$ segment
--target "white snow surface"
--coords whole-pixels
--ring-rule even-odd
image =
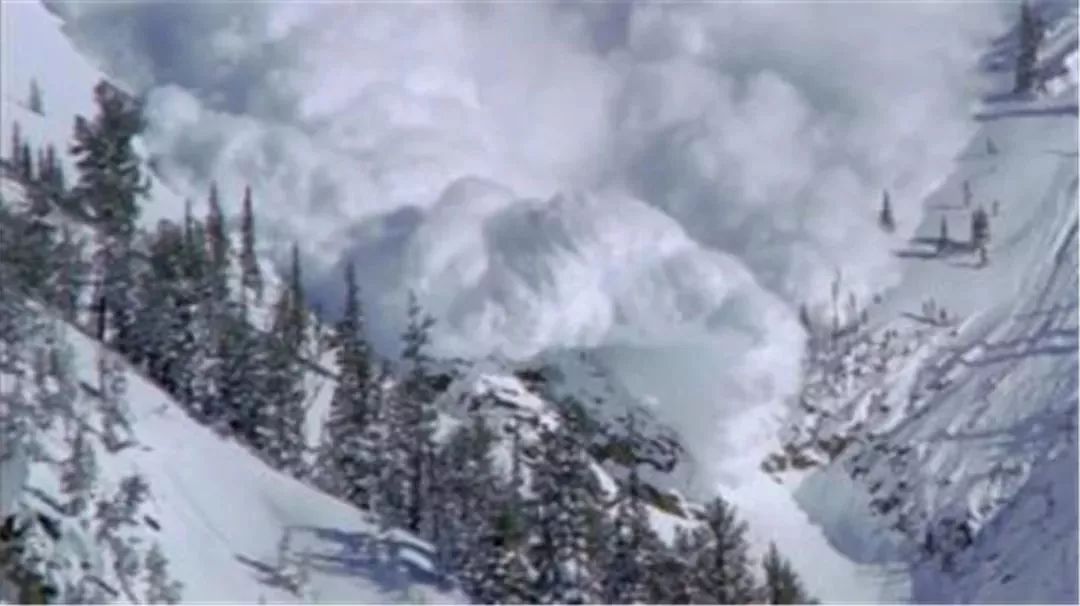
[[[419,595],[426,602],[463,602],[462,595],[438,589],[431,575],[411,567],[396,555],[383,564],[369,561],[370,544],[384,541],[389,552],[417,551],[405,545],[418,541],[384,533],[366,514],[270,468],[250,452],[190,419],[180,406],[154,386],[129,371],[127,398],[138,446],[110,455],[99,447],[100,494],[108,494],[124,476],[137,473],[149,482],[152,497],[140,512],[156,519],[161,531],[145,531],[144,540],[157,540],[168,558],[172,576],[184,583],[184,602],[295,602],[299,597],[274,584],[274,570],[278,563],[277,545],[283,533],[291,532],[293,556],[308,555],[313,563],[306,599],[322,602],[382,602],[415,601]],[[70,329],[66,331],[80,380],[94,386],[98,345],[80,333]],[[55,467],[41,462],[33,466],[27,485],[57,496]],[[83,397],[80,405],[88,411],[97,405],[95,398]]]
[[[337,264],[347,255],[364,262],[367,299],[386,347],[407,287],[415,287],[444,323],[439,339],[448,350],[524,357],[589,347],[637,397],[654,396],[664,419],[683,433],[706,487],[718,486],[748,517],[758,548],[774,539],[823,601],[1076,601],[1076,14],[1062,18],[1045,45],[1063,68],[1037,101],[983,102],[978,124],[968,113],[974,90],[964,75],[1000,18],[960,4],[844,5],[849,24],[836,36],[836,7],[648,6],[626,12],[587,4],[564,13],[536,4],[477,11],[441,6],[198,4],[159,8],[122,4],[60,3],[70,33],[103,70],[75,52],[58,19],[37,3],[5,3],[0,15],[1,148],[15,119],[32,142],[67,142],[74,114],[92,112],[90,89],[104,70],[149,92],[151,129],[143,142],[163,176],[144,218],[179,217],[182,195],[201,201],[212,178],[235,200],[250,180],[275,255],[296,238],[318,267],[313,285],[337,292]],[[849,479],[843,460],[798,480],[795,494],[758,472],[762,455],[776,446],[784,398],[797,390],[802,337],[791,310],[799,299],[823,300],[837,265],[861,299],[891,286],[872,316],[875,329],[894,325],[931,295],[967,320],[955,338],[933,340],[883,382],[900,399],[924,363],[953,383],[926,404],[934,413],[888,426],[890,443],[920,446],[921,463],[891,479],[908,481],[912,506],[932,517],[998,497],[972,550],[952,577],[909,561],[909,546],[871,515],[866,484]],[[296,599],[267,585],[236,556],[269,562],[286,528],[320,527],[328,532],[297,531],[301,547],[357,564],[348,551],[376,532],[360,513],[266,467],[249,453],[190,421],[165,395],[134,376],[129,386],[141,449],[106,459],[106,473],[114,480],[135,468],[149,477],[166,554],[190,601]],[[967,235],[967,212],[955,207],[965,178],[981,204],[1000,199],[987,269],[969,268],[972,259],[897,260],[907,236],[933,235],[943,213],[959,239]],[[410,577],[362,566],[315,572],[317,597],[326,601],[388,601],[419,590],[427,601],[460,599]],[[883,187],[893,192],[901,231],[890,239],[871,226]],[[31,76],[43,86],[47,115],[38,118],[23,107]],[[155,46],[146,42],[163,17],[175,24],[177,40]],[[74,333],[75,351],[92,369],[93,345]],[[602,42],[611,20],[626,19],[614,41]],[[992,469],[1020,467],[1013,480],[993,480]],[[1001,149],[994,157],[984,155],[986,136]],[[324,414],[327,390],[311,406]]]

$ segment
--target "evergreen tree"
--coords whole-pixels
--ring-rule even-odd
[[[764,592],[764,602],[770,604],[807,604],[813,602],[803,587],[802,583],[788,561],[780,555],[775,545],[771,543],[769,550],[762,563],[765,581]]]
[[[879,216],[879,224],[884,231],[892,233],[896,227],[895,221],[892,210],[888,191],[886,189],[883,193],[881,210]]]
[[[19,173],[23,180],[27,182],[33,182],[35,178],[33,155],[29,143],[24,142],[19,158]]]
[[[344,497],[361,506],[367,506],[367,495],[364,487],[370,483],[368,476],[374,472],[372,459],[360,459],[360,454],[366,450],[362,445],[366,428],[372,421],[372,374],[369,348],[363,333],[363,318],[353,264],[349,261],[345,270],[346,295],[343,314],[336,327],[336,335],[338,380],[332,400],[320,455],[319,467],[324,489]]]
[[[281,293],[276,309],[276,315],[272,333],[265,343],[264,354],[265,390],[262,398],[268,425],[263,429],[264,435],[256,441],[267,444],[264,448],[273,464],[294,474],[301,473],[303,466],[303,454],[306,449],[304,430],[304,371],[300,357],[306,331],[306,310],[300,278],[300,261],[297,247],[293,245],[292,279],[288,288]]]
[[[144,567],[146,574],[145,582],[147,587],[145,594],[144,602],[148,604],[176,604],[180,602],[183,586],[180,582],[171,580],[167,571],[167,560],[161,551],[160,546],[155,542],[147,554]]]
[[[943,251],[948,248],[949,242],[949,238],[947,220],[946,216],[942,216],[940,224],[940,228],[938,242],[938,248],[939,252]]]
[[[266,450],[274,439],[272,425],[280,406],[280,400],[291,396],[292,392],[275,373],[280,372],[279,368],[270,369],[270,364],[280,364],[274,335],[259,336],[243,319],[243,312],[233,308],[227,308],[219,316],[217,348],[206,357],[211,379],[203,406],[204,418],[222,430],[227,427],[246,442],[259,450]],[[286,390],[275,393],[278,388]]]
[[[209,249],[209,270],[212,275],[211,282],[213,300],[223,304],[228,300],[229,239],[216,183],[212,182],[208,202],[208,213],[206,223],[206,233]]]
[[[985,255],[986,250],[990,237],[990,232],[989,217],[985,209],[980,206],[972,213],[971,226],[971,245],[973,250],[980,251],[980,255]]]
[[[693,571],[698,598],[709,603],[732,604],[753,603],[756,598],[756,588],[751,569],[751,561],[748,553],[749,547],[746,537],[747,523],[737,520],[734,508],[718,496],[706,505],[704,527],[693,531],[694,543],[699,546],[694,561],[696,565]]]
[[[294,355],[299,356],[304,355],[307,339],[307,305],[302,280],[302,273],[300,255],[298,246],[295,242],[292,247],[289,279],[286,294],[279,302],[278,309],[278,325],[283,339]]]
[[[535,597],[542,603],[581,604],[595,601],[600,591],[590,555],[596,546],[590,542],[594,535],[590,526],[590,513],[600,509],[595,499],[596,481],[589,466],[586,453],[578,438],[563,426],[553,430],[544,430],[540,440],[541,456],[533,470],[534,516],[533,527],[534,533],[533,560],[537,574],[534,587]]]
[[[1014,91],[1018,93],[1028,93],[1034,90],[1039,83],[1038,66],[1038,52],[1043,36],[1043,26],[1029,2],[1025,0],[1021,5],[1020,22],[1018,31],[1019,41],[1019,49],[1016,59]]]
[[[33,112],[39,115],[44,115],[44,107],[42,95],[40,88],[36,79],[31,79],[28,100],[28,108]]]
[[[616,512],[614,531],[610,537],[607,552],[609,558],[605,565],[604,590],[604,601],[613,604],[648,603],[666,596],[657,595],[656,583],[652,578],[663,547],[650,524],[648,512],[642,497],[642,489],[638,471],[638,464],[636,458],[631,464],[625,492]],[[635,419],[631,415],[628,425],[628,436],[632,443],[637,443],[641,436],[637,433]]]
[[[95,451],[84,430],[81,426],[77,431],[72,443],[70,456],[62,463],[60,480],[61,484],[61,489],[69,499],[67,507],[70,515],[79,515],[84,512],[92,500],[98,472]]]
[[[415,532],[420,532],[429,514],[427,498],[432,475],[432,464],[435,453],[434,437],[437,414],[435,409],[430,367],[431,359],[427,351],[433,319],[422,310],[414,294],[410,292],[407,324],[403,337],[404,347],[402,357],[404,375],[396,387],[387,406],[387,449],[386,472],[391,476],[384,480],[384,494],[380,496],[392,520]]]
[[[263,285],[260,267],[255,252],[255,227],[251,191],[251,186],[247,186],[244,193],[242,223],[242,245],[240,261],[242,272],[242,283],[245,289],[249,289],[255,293],[255,299],[258,304],[262,303]]]
[[[98,263],[102,277],[97,296],[99,334],[105,332],[107,316],[111,316],[114,333],[112,341],[120,352],[128,356],[138,348],[132,336],[136,303],[133,299],[134,273],[131,264],[131,245],[135,232],[135,223],[139,212],[138,201],[149,192],[149,181],[144,179],[132,142],[143,126],[141,106],[127,95],[103,80],[95,88],[95,100],[98,106],[98,114],[92,123],[81,116],[75,122],[75,142],[71,149],[77,160],[79,179],[73,191],[74,199],[90,218],[98,224],[101,241]]]
[[[475,587],[480,569],[484,536],[493,517],[496,491],[502,487],[491,455],[496,436],[480,415],[472,417],[471,423],[455,432],[442,449],[436,468],[440,471],[432,481],[434,519],[432,538],[445,568],[462,571],[467,584]]]
[[[62,165],[56,154],[55,147],[51,144],[46,146],[43,159],[39,164],[41,172],[41,179],[44,185],[52,195],[57,196],[63,194],[65,189],[65,180]]]
[[[122,361],[103,351],[98,354],[98,386],[103,424],[102,438],[106,449],[111,452],[115,452],[131,443],[131,430],[125,397],[126,393],[126,380],[124,376],[124,365]],[[127,441],[119,435],[119,430],[124,430],[128,435]]]
[[[20,168],[23,146],[23,142],[21,136],[21,129],[18,122],[13,122],[11,130],[10,154],[8,157],[12,168],[16,170]]]
[[[118,240],[118,244],[128,244],[135,233],[135,222],[139,213],[138,201],[149,192],[149,181],[144,179],[140,165],[140,160],[132,144],[133,138],[144,128],[141,105],[107,82],[101,81],[93,90],[99,113],[92,122],[80,116],[76,119],[72,152],[76,157],[80,176],[73,192],[108,238]]]
[[[38,195],[33,195],[29,206],[19,209],[6,210],[0,218],[4,223],[2,238],[0,242],[0,253],[7,264],[12,279],[29,294],[40,295],[47,299],[51,299],[54,276],[58,270],[54,254],[55,244],[55,228],[47,219],[50,206]]]

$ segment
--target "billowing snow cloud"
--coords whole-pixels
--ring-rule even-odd
[[[213,178],[238,202],[243,184],[253,184],[265,233],[276,250],[296,238],[312,261],[317,291],[335,300],[338,264],[349,255],[359,260],[379,338],[390,344],[407,288],[415,288],[440,320],[439,344],[449,352],[524,357],[556,348],[599,347],[630,381],[658,392],[667,407],[695,410],[695,422],[683,425],[701,447],[716,441],[712,419],[784,397],[795,385],[802,340],[792,310],[799,301],[825,299],[837,268],[861,300],[895,282],[899,268],[889,249],[898,243],[875,228],[881,190],[891,190],[903,238],[918,222],[920,203],[968,136],[969,81],[976,51],[999,23],[1000,12],[990,5],[950,3],[656,4],[284,3],[70,4],[63,5],[71,34],[118,75],[149,94],[149,147],[170,183],[199,199]]]

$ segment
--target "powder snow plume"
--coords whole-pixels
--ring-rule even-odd
[[[66,20],[68,33],[114,76],[148,95],[148,148],[169,186],[198,200],[216,179],[236,210],[244,183],[253,184],[265,243],[279,254],[296,239],[306,255],[312,290],[332,308],[339,295],[338,267],[349,256],[360,264],[376,339],[391,349],[408,287],[440,321],[437,344],[447,353],[525,358],[561,349],[594,348],[628,381],[653,394],[702,462],[739,445],[717,437],[733,414],[761,414],[797,386],[802,337],[794,311],[802,300],[825,301],[836,270],[861,301],[897,282],[900,269],[890,251],[919,222],[921,203],[970,136],[969,106],[976,53],[1002,25],[1004,10],[991,3],[327,3],[65,3],[49,3]],[[875,228],[877,205],[884,188],[891,192],[900,229],[891,237]]]

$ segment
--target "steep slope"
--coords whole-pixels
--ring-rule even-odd
[[[289,532],[292,558],[304,553],[310,556],[311,584],[306,599],[341,602],[432,601],[462,601],[461,595],[434,587],[425,544],[395,531],[383,531],[360,511],[273,470],[246,449],[191,420],[169,396],[130,370],[126,375],[132,432],[137,446],[110,453],[98,447],[99,497],[111,494],[123,477],[137,473],[150,484],[150,501],[142,510],[155,524],[143,523],[134,534],[145,548],[152,540],[161,544],[174,577],[184,584],[184,601],[293,601],[298,599],[274,577],[280,564],[278,542]],[[19,3],[0,10],[0,36],[3,40],[0,128],[6,158],[14,124],[18,123],[23,139],[36,146],[52,143],[61,151],[66,149],[75,115],[93,115],[92,88],[103,76],[72,47],[58,20],[39,3]],[[17,507],[55,515],[53,503],[64,502],[57,462],[70,457],[70,437],[63,422],[44,436],[45,458],[24,468],[25,458],[7,462],[1,473],[0,510],[4,517]],[[97,385],[97,360],[102,348],[76,329],[54,319],[55,339],[71,343],[69,364],[80,388],[75,400],[79,413],[92,415],[101,405],[91,386]],[[317,366],[305,377],[309,403],[309,442],[314,443],[333,388],[332,376]],[[149,228],[162,218],[178,219],[184,204],[160,181],[152,189],[152,201],[144,206],[140,222]],[[21,204],[27,194],[16,181],[1,178],[0,193],[7,204]],[[253,312],[254,321],[266,316],[279,285],[267,263],[263,274],[268,276],[267,305]],[[26,98],[33,78],[43,91],[44,112],[31,112]],[[52,219],[73,225],[75,233],[93,238],[89,229],[59,214]],[[13,375],[2,375],[0,381],[6,390],[18,381]],[[108,565],[100,566],[105,580],[115,587]],[[65,153],[61,155],[69,176],[75,171]],[[99,547],[67,546],[72,549],[96,553]]]
[[[280,562],[279,543],[285,533],[291,533],[290,557],[310,559],[310,584],[302,598],[327,602],[462,601],[462,596],[436,588],[437,579],[424,564],[428,555],[423,544],[401,533],[380,531],[377,524],[362,512],[271,469],[251,453],[191,420],[178,404],[137,375],[127,373],[127,398],[135,446],[111,454],[98,447],[99,495],[110,493],[123,477],[138,473],[150,486],[150,500],[141,512],[151,517],[158,528],[143,528],[143,542],[158,541],[169,560],[173,576],[184,584],[183,601],[294,601],[299,597],[282,586],[277,574]],[[96,383],[96,357],[102,354],[100,346],[75,330],[59,325],[59,330],[71,342],[71,364],[83,389]],[[60,502],[58,466],[40,461],[31,467],[24,498],[39,507],[37,490]],[[57,430],[47,442],[47,451],[55,458],[66,458],[68,443]],[[91,393],[79,399],[80,413],[89,414],[99,405]],[[381,560],[373,555],[381,550],[387,556]]]
[[[764,465],[794,484],[799,501],[848,557],[906,568],[912,579],[912,599],[921,602],[1077,602],[1077,149],[1075,109],[1061,103],[1075,100],[1076,12],[1058,14],[1044,43],[1042,72],[1059,83],[1035,98],[991,101],[977,115],[983,126],[939,190],[927,200],[924,220],[911,244],[896,252],[911,263],[902,283],[870,309],[871,323],[856,334],[823,345],[811,364],[803,394],[785,436],[787,447]],[[983,267],[968,241],[972,209],[981,206],[991,213],[988,264]],[[1007,90],[1009,73],[990,78],[993,90]],[[938,233],[941,222],[949,224],[949,242],[940,245]],[[970,206],[964,202],[965,182],[973,194]]]

